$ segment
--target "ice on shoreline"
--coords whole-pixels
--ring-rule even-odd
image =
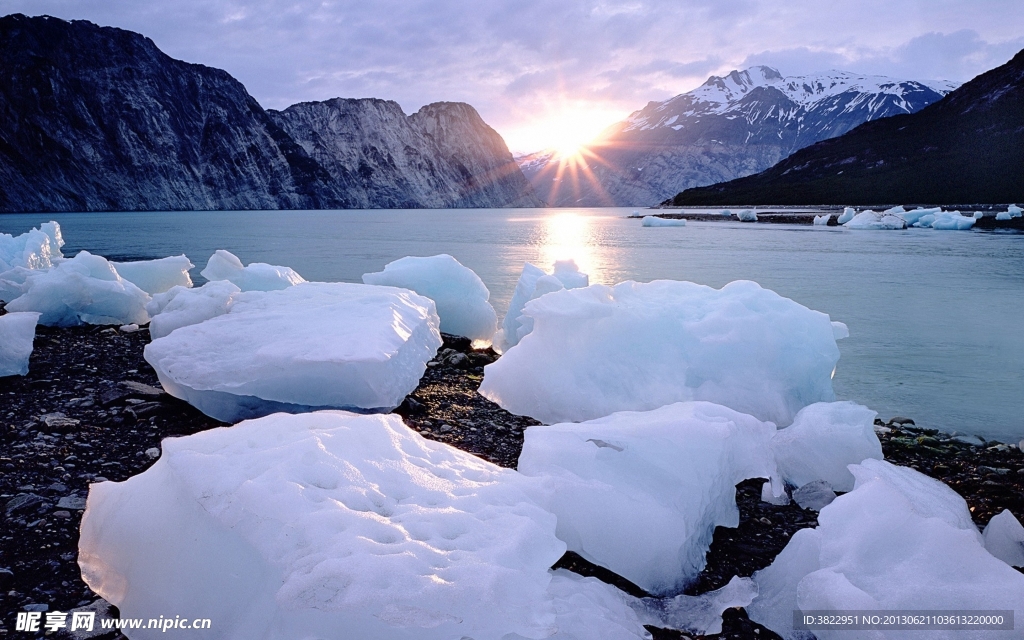
[[[526,303],[524,312],[533,322],[532,332],[486,369],[479,393],[515,414],[531,416],[545,423],[589,420],[619,411],[643,411],[687,400],[708,400],[783,426],[790,424],[798,411],[811,403],[835,400],[830,378],[840,355],[829,317],[748,281],[735,281],[718,290],[688,282],[662,280],[649,283],[624,282],[613,287],[599,285],[550,293]]]
[[[227,313],[240,289],[230,281],[211,281],[198,288],[188,288],[184,286],[176,286],[165,292],[154,295],[152,300],[145,307],[152,318],[150,324],[150,335],[153,340],[163,337],[180,327],[196,324],[217,316]]]
[[[540,268],[529,263],[525,264],[501,327],[495,338],[495,347],[499,352],[503,352],[514,346],[533,329],[533,321],[531,317],[522,315],[527,303],[548,293],[565,289],[583,288],[589,286],[589,275],[580,272],[574,260],[556,261],[552,273],[548,274]]]
[[[165,292],[175,286],[192,287],[193,284],[188,271],[194,266],[185,255],[178,255],[152,260],[125,262],[110,262],[120,276],[131,282],[148,294],[152,295]]]
[[[993,517],[986,526],[983,532],[984,543],[987,550],[994,556],[1002,560],[1011,566],[1024,567],[1024,528],[1009,510],[1005,509]]]
[[[753,575],[760,593],[747,610],[749,617],[788,639],[809,638],[807,633],[793,630],[793,610],[1013,610],[1018,618],[1024,614],[1024,576],[987,552],[964,500],[947,486],[912,469],[870,459],[849,468],[856,479],[855,488],[820,510],[817,529],[800,529],[771,565]],[[928,637],[945,639],[1017,637],[1017,632],[981,631],[977,632],[931,630]],[[817,629],[814,634],[821,640],[846,638],[849,632]],[[886,632],[878,637],[905,637],[899,632]]]
[[[735,485],[744,479],[777,475],[769,444],[776,427],[749,416],[709,402],[678,403],[647,412],[623,412],[577,424],[568,423],[527,429],[518,467],[521,473],[541,480],[538,501],[558,517],[557,536],[581,556],[622,576],[653,594],[676,595],[700,573],[716,526],[737,527],[740,517],[735,501]]]
[[[972,217],[964,216],[958,211],[943,211],[940,207],[928,208],[919,208],[909,211],[900,205],[882,212],[866,210],[854,215],[852,208],[847,208],[839,219],[839,223],[851,229],[885,230],[904,229],[909,227],[922,228],[931,228],[937,230],[970,230],[977,221],[977,216]]]
[[[738,220],[745,222],[756,222],[758,219],[756,212],[752,210],[742,210],[736,213]]]
[[[224,291],[182,290],[167,305],[167,310],[184,295],[188,299],[173,324],[224,311],[201,322],[178,327],[147,345],[144,354],[168,393],[189,402],[211,417],[227,422],[266,415],[276,411],[298,412],[322,408],[347,408],[378,411],[394,409],[415,387],[441,342],[434,302],[404,289],[345,283],[301,283],[282,290],[241,292],[223,297]],[[200,308],[189,308],[192,303],[200,303]]]
[[[59,224],[51,221],[18,236],[0,233],[0,301],[9,302],[24,293],[24,285],[28,275],[35,271],[48,269],[63,260],[61,249],[64,242]]]
[[[644,216],[641,222],[641,226],[646,227],[681,227],[686,226],[686,219],[673,219],[663,218],[656,216]]]
[[[0,377],[18,375],[26,375],[29,370],[29,361],[33,348],[33,344],[39,313],[29,312],[12,312],[0,316]]]
[[[217,250],[209,259],[206,267],[201,271],[201,275],[210,281],[228,280],[244,291],[266,291],[281,290],[307,281],[289,267],[279,266],[262,263],[251,263],[245,266],[238,257],[225,250]]]
[[[363,274],[362,281],[370,285],[390,286],[408,289],[433,300],[441,323],[440,330],[445,333],[468,337],[474,340],[491,341],[497,327],[497,315],[489,302],[490,292],[476,273],[463,265],[450,255],[442,254],[428,257],[407,256],[387,264],[383,271]]]

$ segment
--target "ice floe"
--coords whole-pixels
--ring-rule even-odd
[[[718,290],[689,282],[661,280],[648,283],[625,282],[612,287],[600,285],[552,292],[526,303],[524,313],[533,323],[533,331],[486,369],[480,392],[507,410],[548,423],[588,420],[623,410],[648,410],[679,401],[708,400],[780,425],[789,425],[799,410],[810,404],[835,400],[830,377],[840,356],[830,318],[749,281],[735,281]]]
[[[427,257],[405,257],[387,264],[382,272],[363,274],[362,279],[365,284],[399,287],[411,290],[434,300],[441,325],[441,332],[468,337],[475,340],[490,341],[496,331],[497,319],[495,311],[488,301],[490,295],[487,288],[475,272],[463,265],[450,255],[443,254]]]
[[[526,303],[547,293],[564,289],[582,288],[589,285],[589,275],[580,272],[574,260],[556,261],[552,274],[547,274],[544,270],[529,263],[525,264],[499,332],[495,337],[495,348],[502,352],[515,345],[533,329],[533,318],[522,316]]]
[[[624,412],[577,424],[568,423],[527,429],[518,467],[521,473],[542,480],[537,500],[558,517],[558,536],[583,557],[622,576],[651,593],[675,595],[701,572],[715,526],[738,526],[739,513],[735,501],[735,485],[743,479],[776,475],[769,443],[776,427],[725,407],[707,402],[676,403],[646,412]]]
[[[271,265],[264,263],[252,263],[244,266],[239,258],[226,250],[217,250],[210,258],[206,267],[201,271],[201,275],[210,281],[225,280],[230,281],[244,291],[266,291],[281,290],[306,281],[299,274],[289,267]]]
[[[679,227],[686,226],[686,219],[669,219],[656,216],[644,216],[642,219],[642,227]]]
[[[901,217],[892,213],[886,212],[880,213],[870,210],[866,210],[857,214],[843,225],[847,228],[863,230],[892,230],[905,229],[907,225],[906,221]]]
[[[1024,528],[1009,510],[1004,510],[993,517],[983,531],[983,538],[986,549],[994,556],[1013,566],[1024,567]]]
[[[179,326],[146,346],[144,354],[168,393],[191,403],[205,413],[226,423],[279,411],[303,411],[318,408],[347,408],[367,410],[391,410],[415,387],[441,342],[433,301],[408,290],[359,284],[335,283],[302,283],[277,291],[250,291],[224,296],[226,288],[203,294],[203,290],[182,290],[163,308],[166,313],[184,295],[187,299],[173,325],[224,310],[221,314],[194,324]]]
[[[185,255],[179,255],[153,260],[125,262],[111,262],[119,276],[132,283],[147,293],[152,295],[165,292],[175,286],[192,287],[192,281],[188,272],[194,266]]]
[[[79,563],[89,587],[118,607],[123,618],[155,618],[173,611],[215,620],[217,638],[281,640],[314,637],[404,640],[547,638],[618,640],[646,636],[623,603],[612,609],[610,588],[547,571],[566,549],[555,536],[555,518],[534,504],[523,489],[527,479],[447,445],[423,439],[394,416],[359,416],[342,411],[292,415],[279,414],[163,442],[163,455],[149,470],[124,482],[92,484],[81,528]],[[605,627],[598,636],[570,632]],[[609,615],[621,625],[617,634],[607,624]],[[590,623],[576,617],[602,615]],[[563,624],[570,633],[557,634]]]
[[[964,500],[942,483],[908,468],[870,459],[849,468],[857,480],[855,488],[820,510],[818,528],[799,530],[771,565],[753,575],[760,593],[747,609],[749,617],[788,639],[810,637],[810,633],[793,629],[793,610],[1014,610],[1017,620],[1024,614],[1024,576],[987,551]],[[948,639],[1020,637],[1017,631],[952,631],[930,630],[927,637]],[[849,638],[849,631],[815,630],[818,640]],[[909,637],[903,632],[888,631],[871,636],[881,638]]]
[[[57,265],[44,270],[34,270],[26,274],[22,294],[7,304],[8,311],[32,311],[40,313],[39,323],[48,326],[73,326],[83,324],[144,324],[150,320],[145,308],[150,299],[149,295],[132,283],[120,277],[112,264],[102,257],[82,251],[73,258],[60,261]]]
[[[8,313],[0,317],[0,376],[24,375],[28,373],[30,356],[33,350],[33,343],[39,314],[32,312]]]

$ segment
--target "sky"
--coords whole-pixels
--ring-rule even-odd
[[[264,107],[281,109],[300,101],[371,97],[396,100],[408,114],[436,100],[470,102],[488,123],[502,134],[513,151],[527,152],[589,138],[653,100],[662,100],[697,87],[709,77],[758,64],[771,65],[787,76],[836,69],[925,81],[939,79],[962,82],[1005,62],[1024,47],[1024,2],[1017,0],[489,0],[0,0],[0,12],[82,19],[141,32],[172,57],[225,69],[240,81]]]

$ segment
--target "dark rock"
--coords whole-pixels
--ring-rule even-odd
[[[158,397],[164,394],[164,390],[161,388],[135,381],[122,381],[118,384],[126,389],[129,393],[131,395],[147,397]]]
[[[909,418],[899,416],[895,416],[889,420],[888,425],[896,425],[903,426],[907,424],[912,425],[916,424],[914,420]]]
[[[9,500],[6,504],[5,509],[5,514],[9,517],[14,514],[26,512],[45,503],[45,500],[40,496],[32,493],[17,495]]]
[[[0,568],[0,590],[6,591],[10,587],[13,582],[14,576],[13,572],[7,568]]]

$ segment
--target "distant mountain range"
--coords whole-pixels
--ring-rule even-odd
[[[798,152],[762,173],[715,185],[683,191],[670,200],[673,205],[794,204],[847,204],[910,203],[951,204],[1024,202],[1024,50],[1006,64],[976,77],[934,104],[916,113],[869,122],[838,138],[823,141]]]
[[[547,151],[516,158],[539,197],[552,206],[636,206],[656,204],[687,187],[716,183],[762,171],[805,146],[843,134],[868,121],[917,111],[940,99],[957,85],[950,83],[925,83],[837,71],[798,77],[784,77],[772,67],[758,66],[719,77],[713,76],[696,89],[662,102],[653,102],[605,131],[596,142],[583,149],[584,167],[561,163],[554,152]]]
[[[498,133],[486,125],[471,105],[437,102],[407,117],[397,103],[378,100],[338,100],[297,104],[281,112],[265,110],[225,71],[175,60],[161,52],[151,40],[133,32],[81,22],[11,14],[0,21],[0,211],[166,210],[536,206],[540,204]]]

